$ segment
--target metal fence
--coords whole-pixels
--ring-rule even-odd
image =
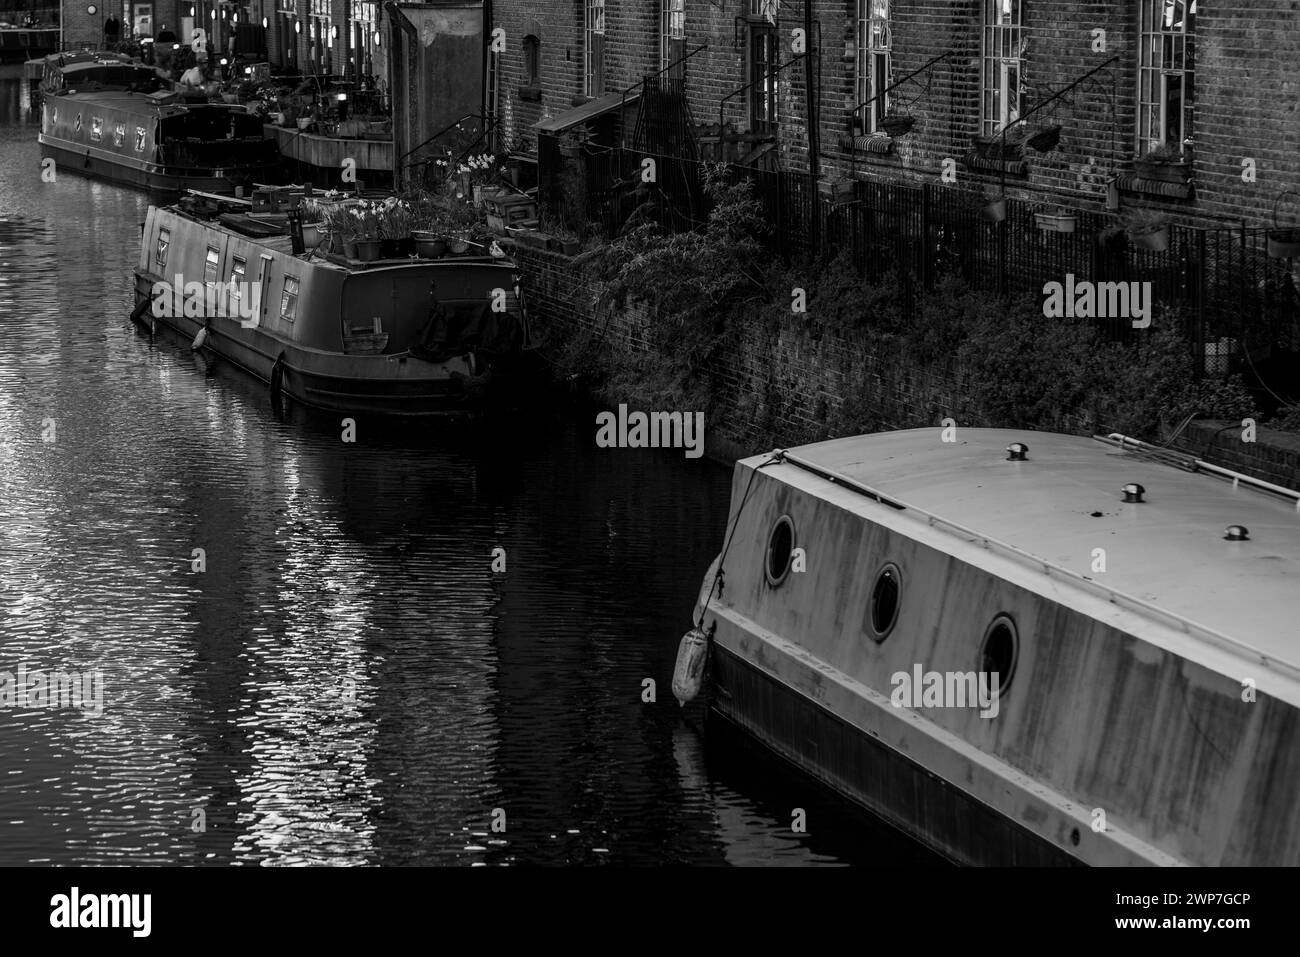
[[[913,302],[942,276],[956,274],[975,288],[1007,295],[1042,295],[1045,283],[1074,281],[1151,283],[1152,301],[1174,312],[1203,372],[1224,373],[1227,354],[1252,367],[1270,360],[1300,380],[1300,313],[1292,262],[1268,257],[1265,228],[1210,228],[1170,225],[1167,250],[1146,250],[1126,241],[1112,216],[1076,210],[1072,232],[1046,231],[1036,222],[1041,205],[1008,199],[1005,220],[992,223],[981,214],[987,198],[953,186],[853,182],[847,195],[832,196],[819,192],[816,180],[805,173],[732,167],[727,175],[749,179],[771,230],[772,253],[786,260],[848,253],[866,280],[875,282],[892,272],[904,285],[904,303]],[[612,238],[633,223],[652,220],[671,230],[691,229],[705,222],[710,210],[701,162],[631,150],[602,148],[571,158],[584,218]],[[1126,317],[1099,320],[1106,334],[1125,341],[1139,334]],[[653,161],[653,178],[646,177],[646,160]]]

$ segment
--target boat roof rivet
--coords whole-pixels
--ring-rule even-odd
[[[1143,502],[1143,497],[1145,490],[1142,485],[1135,483],[1129,483],[1123,487],[1124,502],[1137,503]]]
[[[1244,541],[1249,539],[1248,529],[1240,525],[1229,525],[1225,530],[1224,539],[1231,541]]]
[[[1028,446],[1022,443],[1013,443],[1007,447],[1007,461],[1023,461],[1027,460],[1027,456]]]

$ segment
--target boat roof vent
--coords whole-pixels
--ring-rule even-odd
[[[1225,530],[1224,539],[1231,541],[1242,541],[1249,540],[1249,533],[1246,527],[1239,525],[1230,525]]]
[[[1024,443],[1013,443],[1007,447],[1007,461],[1026,461],[1028,448]]]
[[[1143,502],[1143,497],[1145,490],[1142,485],[1135,483],[1129,483],[1123,487],[1124,502],[1139,503]]]

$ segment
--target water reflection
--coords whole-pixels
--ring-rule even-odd
[[[675,702],[642,703],[642,679],[653,676],[666,697],[676,643],[726,517],[728,472],[653,450],[596,450],[588,417],[562,410],[455,432],[361,424],[358,443],[342,443],[338,421],[293,410],[277,418],[262,386],[164,335],[153,341],[129,324],[130,278],[146,197],[69,175],[41,185],[36,145],[8,82],[1,82],[0,211],[0,671],[29,666],[104,669],[107,704],[101,719],[70,710],[0,709],[0,864],[147,862],[260,864],[881,862],[879,833],[760,755],[735,762],[684,724]],[[790,834],[790,806],[814,807],[810,837]],[[507,574],[492,574],[490,552],[507,549]]]

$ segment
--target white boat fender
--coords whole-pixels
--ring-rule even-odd
[[[208,333],[208,328],[205,326],[200,329],[192,343],[192,351],[198,351],[204,346]]]
[[[672,684],[672,692],[683,707],[698,696],[702,688],[704,667],[707,660],[708,638],[701,628],[693,628],[682,637],[678,651]]]

